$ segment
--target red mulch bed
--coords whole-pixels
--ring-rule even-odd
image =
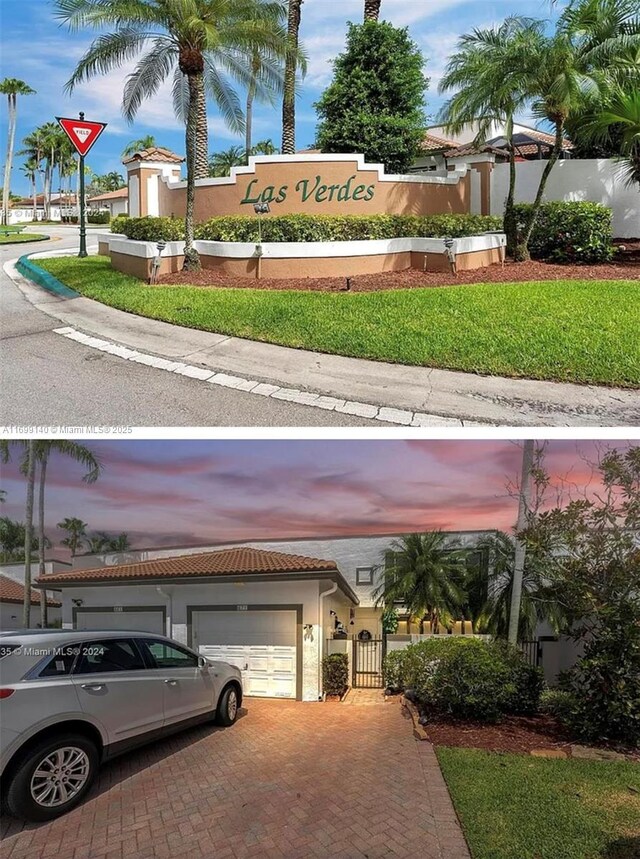
[[[442,272],[422,272],[412,269],[402,271],[350,277],[350,292],[367,292],[380,290],[418,288],[491,282],[553,281],[567,279],[597,280],[640,279],[640,240],[628,240],[614,262],[594,265],[557,264],[535,261],[523,263],[505,262],[504,266],[496,265],[484,268],[461,272],[456,276]],[[292,290],[334,292],[346,291],[346,278],[259,279],[246,277],[228,277],[207,268],[199,272],[181,272],[163,275],[159,279],[160,285],[190,285],[219,288],[225,287],[279,290]]]
[[[471,721],[439,720],[429,722],[424,728],[431,742],[436,746],[475,748],[489,751],[519,753],[529,753],[535,749],[552,749],[564,752],[571,758],[571,744],[578,742],[571,738],[552,717],[540,715],[531,717],[517,716],[504,717],[502,721],[497,724],[476,723]],[[640,761],[640,752],[611,745],[602,744],[602,748],[610,748],[627,755],[628,759]]]

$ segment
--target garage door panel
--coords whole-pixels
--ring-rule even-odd
[[[200,653],[212,659],[220,659],[235,665],[241,670],[245,694],[249,696],[296,698],[296,670],[297,666],[296,633],[296,611],[276,611],[260,610],[243,612],[212,611],[193,612],[193,640]]]
[[[80,630],[84,629],[91,630],[101,629],[106,630],[131,630],[149,632],[160,634],[165,634],[163,614],[161,611],[120,612],[106,611],[85,611],[79,610],[76,615],[75,628]]]

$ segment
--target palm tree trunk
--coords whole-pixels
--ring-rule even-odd
[[[381,0],[365,0],[364,11],[364,19],[365,21],[369,20],[378,21],[380,12]]]
[[[528,246],[542,201],[543,196],[548,178],[562,150],[563,141],[564,123],[564,119],[558,119],[556,123],[554,147],[542,173],[536,196],[532,205],[529,222],[525,228],[522,236],[516,247],[515,254],[516,261],[525,261],[530,259],[530,255]]]
[[[198,78],[197,99],[197,118],[196,141],[195,172],[195,178],[198,179],[208,178],[209,174],[208,161],[208,134],[207,115],[206,98],[204,82],[204,78],[201,74]]]
[[[257,62],[254,58],[252,69],[252,77],[247,91],[246,110],[245,139],[245,153],[247,164],[250,158],[252,147],[252,133],[253,105],[256,91],[257,71]]]
[[[526,547],[520,535],[527,525],[529,514],[530,500],[531,473],[533,468],[534,446],[534,441],[530,439],[524,441],[519,499],[519,506],[516,530],[514,568],[509,621],[508,639],[511,644],[516,645],[518,640],[518,634],[520,623],[520,615],[522,588],[526,551]]]
[[[295,97],[297,62],[301,8],[303,0],[289,0],[288,11],[288,33],[284,80],[282,120],[282,154],[295,154]]]
[[[9,221],[10,186],[12,163],[15,135],[16,119],[16,95],[11,93],[8,96],[8,104],[9,124],[8,129],[7,152],[5,164],[4,175],[2,203],[2,223],[7,225]]]
[[[43,208],[44,220],[50,220],[50,207],[51,185],[51,169],[50,162],[47,160],[45,164],[43,194]]]
[[[506,236],[506,253],[510,256],[515,256],[517,241],[517,222],[515,210],[515,194],[516,172],[515,150],[511,140],[508,141],[509,161],[509,187],[505,207],[503,226]]]
[[[186,131],[186,155],[187,177],[185,225],[185,246],[183,270],[190,271],[200,270],[201,266],[199,256],[194,246],[194,221],[195,189],[196,143],[198,116],[199,90],[198,78],[203,76],[200,74],[188,74],[189,96],[189,104]]]
[[[48,460],[48,452],[45,448],[43,452],[40,464],[39,487],[38,514],[38,535],[39,545],[38,547],[39,555],[38,579],[42,579],[45,575],[45,529],[44,524],[46,475]],[[41,609],[41,623],[43,630],[48,626],[46,591],[42,588],[40,601]]]
[[[36,175],[34,171],[32,182],[32,191],[33,213],[33,221],[36,222],[37,220],[37,194]]]
[[[33,521],[35,478],[35,443],[32,439],[27,444],[27,472],[26,476],[27,484],[25,519],[25,569],[23,615],[23,628],[30,629],[31,595],[31,554],[33,534]]]

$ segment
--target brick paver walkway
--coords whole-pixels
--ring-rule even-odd
[[[2,859],[166,859],[314,859],[377,859],[414,856],[423,859],[470,859],[431,745],[413,739],[411,727],[396,702],[380,707],[351,707],[338,703],[317,704],[248,699],[246,712],[230,730],[202,726],[116,760],[103,769],[97,786],[82,806],[54,822],[36,825],[3,820],[5,837],[0,849]]]

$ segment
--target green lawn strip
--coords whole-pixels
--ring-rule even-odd
[[[633,387],[640,386],[640,285],[632,281],[577,281],[466,285],[457,287],[395,290],[353,294],[173,286],[149,287],[136,279],[113,270],[106,257],[62,258],[39,260],[38,264],[80,293],[126,311],[191,327],[321,352],[485,374]]]
[[[474,859],[612,859],[628,859],[639,855],[640,845],[640,764],[620,762],[596,762],[572,759],[562,760],[533,758],[527,755],[501,754],[472,749],[439,747],[437,755]]]
[[[8,235],[4,235],[0,234],[0,244],[9,244],[26,243],[45,240],[49,239],[49,236],[38,234],[24,233],[20,234],[12,232]]]

